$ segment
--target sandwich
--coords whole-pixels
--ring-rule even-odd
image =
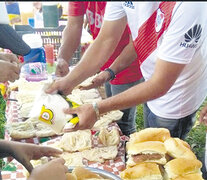
[[[196,173],[201,174],[200,168],[202,167],[202,163],[199,160],[195,159],[178,158],[170,161],[164,165],[164,168],[166,172],[167,177],[170,179],[174,179],[180,177],[185,176],[189,174],[193,174]]]
[[[178,138],[174,138],[177,142],[178,143],[188,148],[189,149],[191,149],[190,145],[185,141],[182,140]]]
[[[148,141],[159,141],[163,142],[169,138],[171,137],[170,134],[169,130],[165,128],[147,128],[145,129],[144,129],[138,132],[136,132],[130,135],[130,142],[138,143]]]
[[[166,164],[167,160],[166,160],[165,156],[167,152],[163,143],[158,141],[148,141],[146,142],[138,143],[134,143],[128,142],[126,145],[127,152],[128,156],[127,165],[129,166],[133,166],[139,163],[144,162],[155,162],[159,164]]]
[[[167,151],[167,155],[168,153],[171,157],[176,158],[182,158],[193,159],[197,159],[197,158],[193,152],[192,152],[187,143],[183,143],[185,142],[177,138],[171,138],[167,139],[164,143],[164,145]]]
[[[139,180],[163,180],[159,167],[160,166],[155,163],[148,163],[145,162],[138,164],[132,167],[127,167],[127,169],[126,169],[120,173],[121,179],[124,180],[134,180],[132,179]]]

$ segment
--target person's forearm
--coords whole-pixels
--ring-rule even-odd
[[[79,47],[82,33],[82,21],[81,16],[79,17],[69,17],[68,23],[66,27],[63,32],[62,39],[61,48],[60,46],[58,54],[57,59],[63,59],[69,63],[72,58],[73,55],[77,48]],[[71,19],[71,23],[70,21]]]
[[[111,23],[107,23],[106,27],[103,26],[102,29],[103,33],[100,32],[98,36],[95,40],[88,48],[81,59],[81,60],[71,73],[66,76],[67,79],[69,83],[70,81],[70,86],[73,87],[77,86],[79,84],[87,78],[95,74],[105,63],[109,58],[113,52],[119,41],[124,30],[125,26],[119,28],[119,31],[115,31],[117,35],[111,35],[111,31],[106,29],[111,25]],[[105,35],[105,31],[110,31],[106,33],[108,35]]]
[[[86,51],[78,64],[79,65],[75,67],[73,71],[71,71],[67,78],[71,83],[70,85],[74,87],[81,83],[83,81],[87,78],[95,74],[106,61],[110,56],[110,55],[113,51],[113,47],[109,48],[108,49],[109,45],[105,45],[108,43],[102,42],[99,45],[99,42],[94,41],[94,43],[90,45]],[[105,48],[100,48],[103,47]]]
[[[124,109],[143,103],[160,97],[167,93],[169,89],[170,89],[185,66],[184,64],[180,64],[170,63],[166,61],[158,60],[157,61],[155,71],[151,78],[147,81],[139,84],[119,94],[101,101],[98,104],[98,106],[100,114],[106,113],[106,112],[114,110],[120,110]]]
[[[8,141],[4,140],[0,140],[0,158],[2,158],[12,156],[13,146],[13,142]]]
[[[100,114],[103,114],[110,111],[115,110],[121,110],[125,109],[141,104],[150,100],[153,99],[160,97],[164,92],[155,91],[160,89],[155,87],[152,88],[152,86],[150,82],[144,82],[142,83],[131,88],[119,94],[103,100],[98,103],[98,106]]]
[[[129,44],[125,47],[121,53],[111,65],[110,67],[114,72],[116,74],[120,72],[126,68],[134,61],[136,61],[137,55],[133,45],[132,39],[130,38]]]

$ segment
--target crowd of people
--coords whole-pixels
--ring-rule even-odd
[[[76,126],[72,131],[91,128],[99,117],[99,115],[112,110],[122,110],[124,114],[123,118],[118,124],[125,135],[128,135],[136,131],[135,121],[136,109],[136,105],[140,104],[144,104],[144,118],[145,128],[150,127],[163,127],[169,129],[172,137],[178,137],[184,140],[188,133],[195,123],[196,119],[195,114],[205,99],[207,91],[207,27],[205,14],[207,9],[207,3],[203,2],[135,2],[131,1],[117,2],[92,2],[69,2],[69,14],[68,23],[64,31],[62,44],[58,56],[58,63],[56,71],[56,75],[61,77],[47,89],[46,93],[51,93],[58,90],[67,96],[76,86],[89,77],[100,71],[90,86],[81,88],[86,89],[93,88],[105,84],[110,87],[105,90],[112,93],[107,98],[96,103],[92,104],[86,104],[74,109],[68,109],[66,113],[77,114],[80,120]],[[86,13],[88,20],[90,29],[93,35],[94,41],[89,47],[83,55],[80,61],[73,70],[69,72],[69,62],[80,41],[84,15]],[[16,70],[12,77],[4,75],[4,70],[0,77],[13,81],[18,78],[19,70],[17,65],[11,60],[6,63],[3,59],[0,63],[7,65],[9,70],[12,65]],[[31,174],[31,179],[41,179],[39,171],[52,168],[52,161],[43,167],[33,170]],[[59,159],[57,165],[60,169],[57,179],[66,179],[65,174],[64,160]],[[200,122],[207,125],[207,106],[201,111]],[[27,160],[36,156],[30,154]],[[0,154],[9,155],[4,153],[4,147]],[[22,162],[18,157],[13,156]],[[39,173],[39,177],[34,175]],[[49,170],[45,172],[51,173]]]

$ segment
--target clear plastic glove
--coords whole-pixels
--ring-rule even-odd
[[[31,174],[28,180],[66,180],[66,173],[68,173],[68,168],[64,165],[65,161],[64,159],[60,158],[56,159],[55,159],[49,162],[34,169]]]
[[[58,63],[56,69],[55,75],[59,77],[63,77],[67,75],[69,72],[69,66],[68,62],[63,59],[58,59],[57,61]]]

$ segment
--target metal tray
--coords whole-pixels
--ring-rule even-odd
[[[83,167],[86,169],[90,171],[100,175],[101,177],[112,180],[121,180],[121,178],[117,176],[112,173],[101,169],[89,167]],[[71,171],[72,173],[72,170],[76,167],[72,166],[68,168],[70,173]]]

